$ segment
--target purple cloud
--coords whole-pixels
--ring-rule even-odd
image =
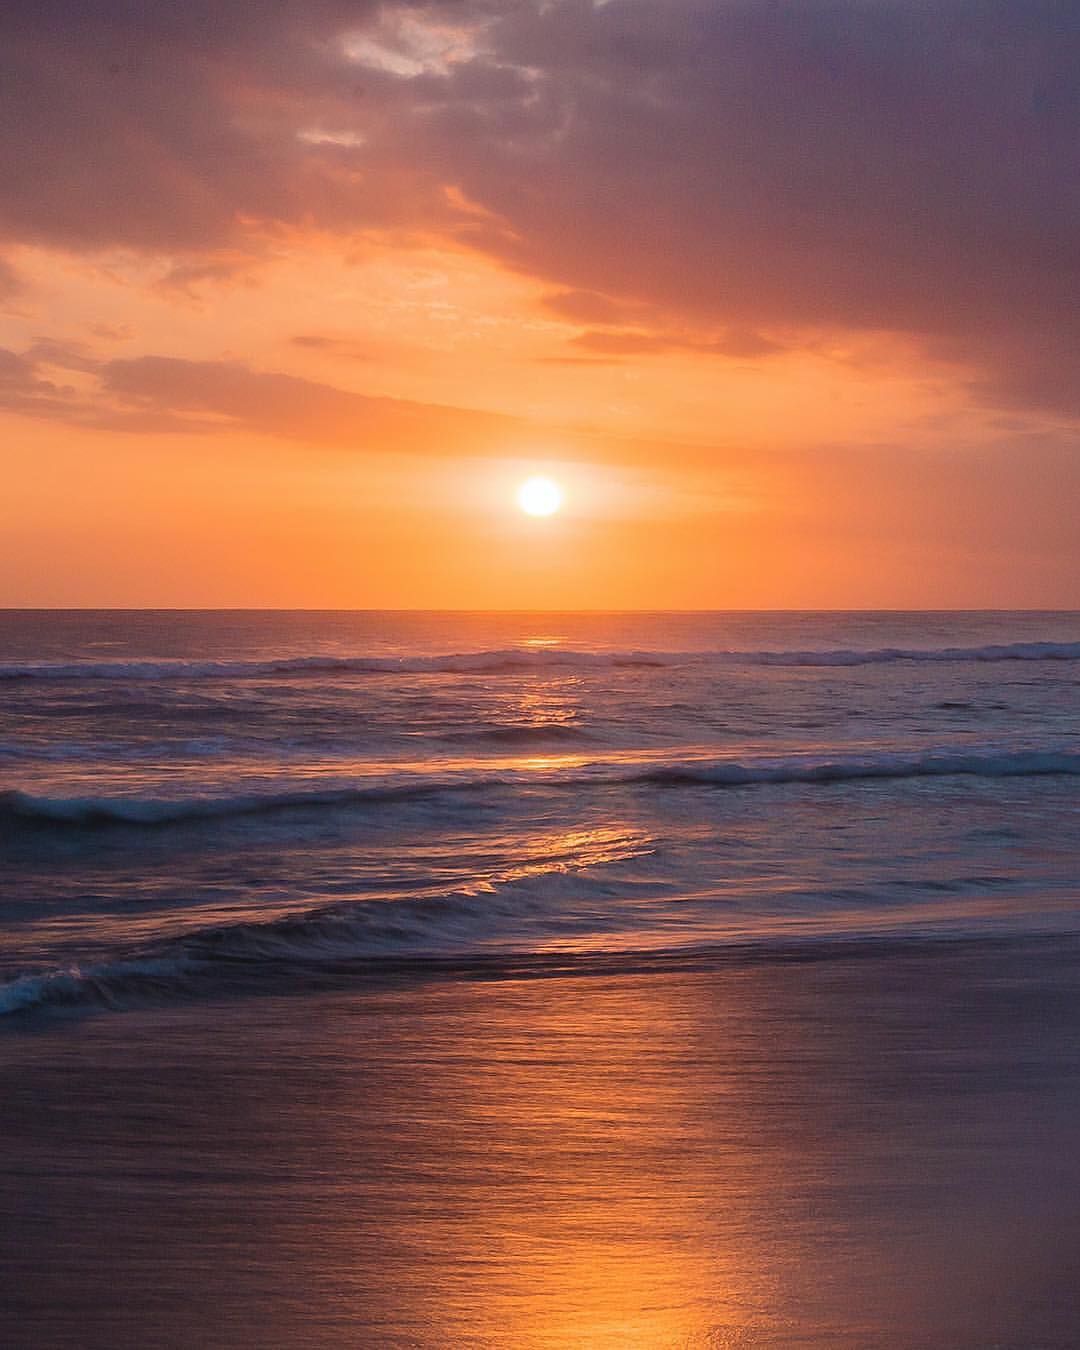
[[[84,248],[118,245],[190,255],[177,266],[177,284],[221,270],[221,250],[255,248],[251,237],[279,225],[441,231],[559,288],[549,303],[596,331],[622,328],[662,344],[680,329],[760,355],[774,334],[858,329],[902,332],[975,369],[974,394],[988,402],[1078,412],[1071,358],[1080,338],[1080,9],[1054,0],[667,0],[518,0],[407,5],[366,0],[224,0],[191,4],[11,0],[0,16],[0,237]]]

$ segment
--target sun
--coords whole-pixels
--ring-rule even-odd
[[[541,476],[534,476],[522,483],[518,489],[516,496],[517,504],[524,513],[537,517],[550,516],[559,510],[563,502],[563,490],[553,479]]]

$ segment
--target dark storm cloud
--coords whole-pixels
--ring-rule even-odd
[[[381,5],[359,1],[77,4],[13,2],[0,19],[0,234],[79,247],[117,244],[194,253],[234,246],[250,229],[309,222],[344,231],[372,226],[445,231],[561,288],[548,303],[594,331],[628,330],[625,342],[695,326],[723,352],[724,335],[858,328],[912,333],[945,357],[973,365],[980,398],[1076,411],[1072,357],[1080,335],[1080,6],[1061,0],[641,0]],[[462,28],[473,44],[447,62],[428,60],[400,24],[406,10],[417,22]],[[339,37],[363,30],[376,45],[347,60]],[[199,261],[187,261],[178,276],[199,275]]]

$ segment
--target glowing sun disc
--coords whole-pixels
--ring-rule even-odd
[[[521,510],[527,514],[539,517],[552,515],[561,507],[564,493],[557,483],[547,477],[535,476],[522,483],[517,492],[517,502]]]

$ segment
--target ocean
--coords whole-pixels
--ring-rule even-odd
[[[1080,1170],[1074,1121],[1080,1094],[1080,613],[506,613],[5,611],[0,614],[0,1250],[8,1345],[625,1346],[1062,1346],[1080,1341]]]

